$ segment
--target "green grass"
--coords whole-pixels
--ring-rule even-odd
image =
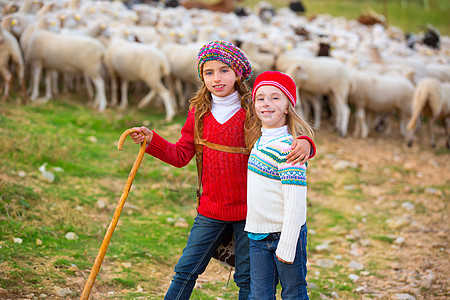
[[[0,112],[0,173],[6,177],[0,177],[0,262],[9,268],[1,273],[0,287],[10,290],[34,289],[40,286],[50,289],[49,283],[65,284],[67,277],[80,276],[79,270],[89,273],[139,148],[128,138],[125,142],[123,151],[117,151],[117,142],[122,132],[129,128],[143,123],[152,124],[169,139],[177,140],[180,128],[171,129],[170,125],[183,123],[186,116],[176,116],[174,123],[166,124],[162,113],[149,110],[134,110],[123,113],[111,111],[101,114],[87,109],[83,103],[56,100],[45,104],[19,106],[3,103]],[[146,155],[135,179],[127,200],[135,209],[124,208],[107,253],[104,263],[120,266],[110,279],[100,272],[98,282],[109,285],[113,288],[130,290],[129,300],[137,295],[130,291],[140,285],[148,291],[158,290],[158,281],[150,280],[150,275],[138,269],[130,270],[120,267],[122,262],[129,262],[134,266],[141,265],[152,266],[170,273],[185,245],[189,229],[175,227],[169,218],[176,220],[182,217],[192,224],[195,207],[195,190],[196,176],[194,163],[183,169],[172,168]],[[38,167],[47,162],[47,170],[53,172],[56,177],[54,183],[43,182]],[[100,198],[108,203],[107,209],[100,209],[95,206]],[[76,232],[77,240],[67,240],[64,235],[68,232]],[[44,268],[39,267],[44,256],[49,265]],[[22,238],[22,244],[14,243],[13,238]],[[236,288],[231,288],[227,293],[236,294]],[[62,172],[53,171],[54,167],[63,168]],[[20,172],[25,172],[25,177],[19,177]],[[36,244],[37,240],[43,241],[41,245]]]
[[[341,16],[347,19],[351,19],[356,20],[361,13],[372,10],[377,13],[385,16],[389,24],[401,28],[405,33],[409,32],[418,33],[423,31],[426,27],[429,24],[436,28],[444,35],[450,35],[450,21],[448,17],[450,14],[450,1],[444,0],[429,0],[429,10],[425,9],[423,0],[409,0],[403,2],[407,2],[407,6],[402,6],[401,0],[388,0],[384,1],[368,0],[303,0],[302,2],[306,9],[306,16],[310,17],[319,14],[328,14],[336,17]],[[277,8],[285,7],[289,4],[289,0],[270,0],[266,2],[272,3]],[[260,0],[245,0],[243,4],[253,8]]]

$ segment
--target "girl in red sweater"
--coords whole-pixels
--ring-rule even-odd
[[[228,233],[233,230],[235,242],[235,270],[234,279],[239,289],[239,300],[247,300],[250,294],[249,239],[244,229],[247,210],[246,195],[248,152],[247,145],[252,145],[261,133],[252,134],[256,121],[256,116],[251,98],[251,91],[246,82],[252,75],[252,68],[245,55],[238,47],[226,41],[214,41],[205,45],[200,49],[197,60],[198,74],[203,84],[190,101],[190,106],[187,119],[181,131],[181,138],[175,144],[170,143],[154,132],[145,127],[132,128],[145,135],[135,133],[130,135],[136,144],[141,143],[145,137],[147,144],[146,153],[176,167],[186,166],[194,156],[196,151],[195,144],[203,144],[202,191],[196,217],[188,238],[187,244],[175,268],[175,274],[164,299],[189,300],[198,275],[202,274],[217,248]],[[294,141],[289,159],[294,163],[299,162],[303,163],[315,154],[315,144],[307,137]],[[219,147],[224,146],[241,149],[240,153],[231,153]]]

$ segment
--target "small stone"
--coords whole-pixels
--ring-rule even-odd
[[[364,265],[356,261],[353,260],[349,263],[348,267],[356,270],[362,270],[364,269]]]
[[[69,240],[74,240],[78,239],[78,237],[75,233],[71,232],[67,232],[69,233],[66,233],[65,238]]]
[[[324,243],[317,246],[316,246],[315,250],[320,252],[321,251],[331,251],[331,249],[329,243],[330,243],[329,241],[325,241]]]
[[[106,202],[102,200],[98,200],[96,204],[96,207],[101,210],[106,208],[107,204]]]
[[[333,260],[327,259],[319,259],[317,260],[317,264],[319,267],[326,268],[333,268],[335,266],[335,262]]]
[[[406,209],[411,211],[414,210],[414,206],[415,207],[413,203],[407,201],[402,203],[402,207]]]
[[[402,227],[406,226],[411,223],[410,222],[407,218],[403,217],[394,217],[394,218],[386,220],[387,225],[392,229],[398,229]]]
[[[368,271],[363,271],[359,273],[362,274],[360,275],[366,276],[370,275],[370,272]]]
[[[22,178],[25,177],[26,177],[26,172],[22,170],[19,170],[17,173],[18,176]]]
[[[73,293],[72,292],[69,288],[63,288],[55,287],[56,293],[59,296],[64,297],[69,295]]]
[[[361,286],[357,287],[354,291],[358,293],[364,293],[367,289],[367,287],[365,286]]]
[[[395,244],[399,244],[399,245],[404,243],[405,242],[405,238],[403,237],[397,237],[394,242]]]
[[[38,246],[43,244],[42,240],[38,239],[36,239],[36,245],[38,245]]]
[[[343,189],[348,190],[354,190],[356,188],[355,185],[347,185],[343,187],[345,188]]]
[[[350,280],[353,280],[351,281],[356,282],[360,277],[358,275],[351,273],[353,274],[351,274],[348,276]]]
[[[355,168],[359,165],[357,163],[344,160],[339,160],[333,165],[333,169],[339,171],[337,170],[342,170],[350,168]]]
[[[424,288],[429,289],[431,288],[433,281],[435,277],[432,271],[429,271],[426,275],[422,276],[420,280],[419,285]]]
[[[126,268],[130,269],[132,266],[131,262],[122,262],[122,266]]]
[[[22,244],[23,240],[20,238],[13,238],[14,243],[18,244]]]
[[[88,140],[93,143],[97,143],[98,141],[98,139],[94,136],[90,136],[89,135]]]
[[[64,172],[64,169],[60,167],[53,167],[53,169],[52,167],[53,171],[58,172]]]
[[[413,296],[409,294],[405,293],[398,293],[400,294],[395,294],[393,295],[393,299],[398,300],[415,300],[417,299]]]

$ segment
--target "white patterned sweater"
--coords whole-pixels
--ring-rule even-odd
[[[279,243],[275,254],[286,262],[293,262],[295,257],[297,243],[301,227],[306,221],[306,196],[307,192],[306,175],[306,165],[286,163],[286,156],[291,151],[290,147],[294,138],[288,133],[287,125],[279,128],[271,129],[262,128],[262,136],[256,143],[251,152],[248,163],[247,216],[245,230],[252,233],[266,233],[281,232]]]

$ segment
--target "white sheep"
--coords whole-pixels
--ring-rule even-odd
[[[335,114],[335,126],[339,133],[342,137],[346,136],[350,112],[348,104],[348,95],[351,90],[352,85],[351,76],[346,66],[341,62],[333,58],[327,57],[313,57],[309,58],[297,58],[285,72],[290,75],[300,90],[315,95],[328,95],[331,103],[331,108]],[[316,96],[314,99],[318,99]]]
[[[248,40],[243,40],[240,46],[241,49],[246,55],[248,57],[253,68],[253,76],[255,77],[259,74],[265,71],[269,71],[273,69],[275,65],[275,54],[271,53],[267,53],[261,52],[258,48],[258,43]]]
[[[169,83],[172,95],[176,96],[179,108],[185,110],[188,104],[187,99],[189,97],[193,94],[195,88],[199,81],[198,77],[196,63],[197,65],[197,54],[202,45],[199,43],[190,43],[185,45],[174,43],[165,43],[160,47],[165,54],[170,64],[171,74]]]
[[[448,64],[443,64],[431,63],[426,65],[426,76],[435,78],[442,82],[450,82],[450,65]]]
[[[121,91],[121,100],[120,107],[125,108],[128,104],[128,86],[130,81],[138,81],[145,82],[151,90],[139,103],[137,107],[141,108],[145,106],[152,100],[154,96],[158,95],[162,98],[166,111],[166,120],[171,121],[175,113],[169,91],[164,85],[162,81],[164,76],[170,75],[170,65],[164,53],[152,45],[126,41],[122,36],[114,36],[109,43],[105,57],[105,63],[111,78],[111,90],[112,96],[111,101],[111,105],[117,104],[117,76],[122,80]]]
[[[440,83],[437,79],[430,77],[425,77],[419,82],[414,91],[412,107],[412,115],[407,125],[407,142],[408,146],[412,145],[414,137],[414,133],[418,123],[420,114],[429,117],[428,121],[430,133],[430,143],[432,147],[436,147],[434,128],[436,120],[440,118],[443,122],[446,129],[447,137],[446,145],[450,150],[450,83]]]
[[[17,12],[4,16],[1,21],[1,27],[6,30],[7,30],[13,34],[17,39],[19,39],[26,27],[34,22],[36,18],[35,15],[27,14]]]
[[[106,100],[104,82],[101,72],[105,48],[99,41],[91,37],[86,36],[68,35],[63,35],[45,30],[41,29],[37,29],[31,34],[25,54],[26,60],[30,62],[33,68],[33,87],[31,100],[36,100],[39,94],[39,83],[42,70],[44,68],[48,71],[55,71],[74,74],[79,73],[87,75],[94,83],[96,90],[95,100],[93,106],[102,112],[106,107]],[[46,100],[51,99],[51,77],[47,76],[46,81]]]
[[[388,75],[380,75],[373,72],[358,70],[352,70],[352,78],[354,86],[349,96],[349,102],[354,104],[356,108],[355,130],[353,135],[366,138],[369,132],[366,120],[366,111],[381,113],[390,113],[393,111],[398,111],[400,118],[400,131],[403,136],[406,132],[406,123],[411,115],[411,104],[414,87],[410,80],[400,75],[386,74]]]
[[[5,101],[9,97],[10,93],[10,88],[13,76],[9,70],[9,64],[10,60],[16,65],[20,86],[21,86],[23,101],[26,101],[26,93],[24,73],[24,65],[23,56],[18,42],[16,38],[8,31],[0,28],[0,72],[5,81],[5,87],[4,94],[1,101]]]

